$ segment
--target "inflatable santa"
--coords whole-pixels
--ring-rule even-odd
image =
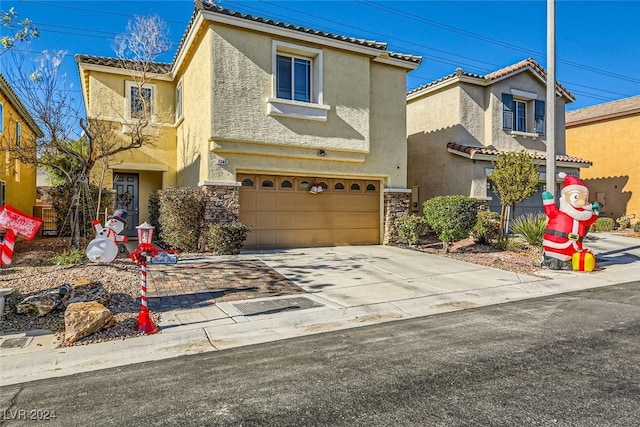
[[[92,222],[97,232],[96,238],[89,243],[86,253],[89,260],[95,262],[102,262],[106,263],[111,262],[115,259],[118,253],[118,244],[121,242],[128,242],[127,236],[120,236],[119,233],[123,231],[127,224],[126,219],[128,214],[125,210],[119,209],[109,216],[104,228],[97,219]]]
[[[599,213],[599,203],[589,204],[588,200],[589,194],[588,189],[580,179],[561,172],[559,176],[564,182],[559,199],[559,208],[555,205],[552,194],[548,192],[542,193],[544,212],[549,219],[543,237],[543,246],[544,252],[542,265],[555,270],[572,270],[572,257],[574,253],[583,251],[582,243],[591,225],[597,220]]]

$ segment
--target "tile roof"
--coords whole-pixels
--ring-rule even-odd
[[[534,73],[538,75],[542,80],[546,81],[546,72],[536,61],[531,58],[527,59],[484,75],[466,72],[459,68],[452,73],[439,79],[418,87],[408,92],[407,95],[413,94],[450,79],[463,76],[478,79],[488,83],[511,74],[517,71],[529,68]],[[575,101],[575,96],[572,94],[563,86],[556,81],[556,90],[563,96],[571,101]]]
[[[124,64],[130,65],[129,69],[140,70],[143,63],[138,61],[124,60],[117,58],[86,55],[77,54],[75,57],[77,63],[81,63],[105,66],[109,67],[124,68]],[[172,64],[168,63],[154,62],[150,62],[148,71],[152,73],[161,74],[168,74],[171,70]]]
[[[466,154],[472,157],[478,154],[483,155],[495,156],[505,151],[501,151],[494,148],[477,146],[472,146],[449,142],[446,147],[451,150]],[[562,154],[560,155],[556,155],[556,161],[561,162],[575,163],[588,165],[592,165],[592,162],[576,157]],[[546,162],[547,157],[546,153],[538,151],[530,152],[530,154],[533,154],[535,159],[540,160],[545,160]]]
[[[585,123],[610,119],[616,117],[625,116],[635,114],[640,114],[640,95],[610,102],[592,106],[572,111],[567,112],[565,116],[565,121],[567,126],[572,125],[584,124]]]

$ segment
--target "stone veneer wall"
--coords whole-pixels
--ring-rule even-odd
[[[222,222],[238,221],[239,217],[239,187],[234,185],[202,185],[201,188],[207,197],[205,207],[204,219],[206,224],[212,224]]]
[[[383,244],[388,245],[394,245],[403,242],[403,239],[399,237],[395,227],[395,220],[397,217],[410,214],[410,206],[411,192],[395,192],[386,190],[384,196],[384,231]]]

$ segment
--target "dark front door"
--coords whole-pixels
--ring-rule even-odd
[[[137,233],[136,226],[140,224],[138,223],[139,209],[139,179],[138,174],[122,173],[114,173],[114,188],[116,192],[115,199],[115,208],[126,210],[128,214],[127,221],[127,227],[119,234],[130,237],[136,237]]]

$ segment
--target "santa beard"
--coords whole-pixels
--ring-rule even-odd
[[[576,208],[566,201],[564,197],[561,197],[559,201],[560,206],[560,210],[568,215],[572,218],[576,220],[581,221],[589,220],[593,215],[593,209],[591,205],[586,205],[585,208],[581,209]]]

